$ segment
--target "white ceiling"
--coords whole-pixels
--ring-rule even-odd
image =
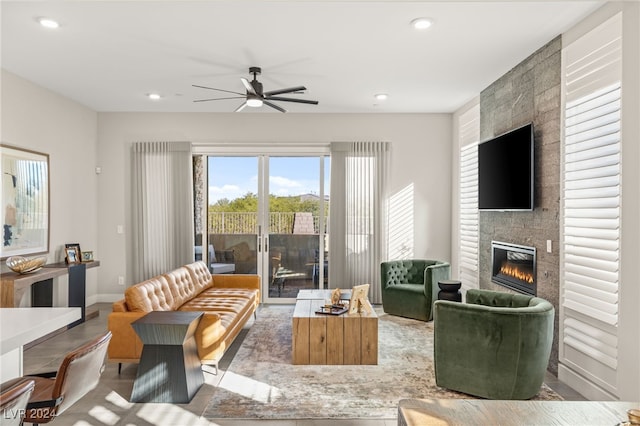
[[[305,95],[289,95],[320,101],[318,106],[279,102],[291,112],[347,113],[352,112],[396,112],[400,113],[453,112],[522,60],[602,5],[602,1],[307,1],[112,1],[1,1],[2,35],[1,65],[5,69],[99,111],[231,112],[243,102],[239,99],[197,103],[192,100],[215,97],[217,92],[194,88],[192,83],[244,93],[240,77],[249,77],[248,67],[261,66],[264,91],[300,85],[308,87]],[[415,31],[408,23],[421,15],[435,19],[435,25],[427,31]],[[35,19],[44,16],[60,21],[57,31],[40,27]],[[389,93],[388,101],[375,101],[374,93]],[[159,92],[164,98],[151,102],[145,94]],[[262,112],[279,112],[263,106]],[[257,111],[247,107],[242,113]]]

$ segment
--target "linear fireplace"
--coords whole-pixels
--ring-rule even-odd
[[[536,248],[506,243],[496,241],[492,241],[491,245],[492,249],[492,282],[526,294],[537,295],[536,280]]]

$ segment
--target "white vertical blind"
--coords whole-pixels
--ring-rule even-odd
[[[565,112],[563,157],[562,224],[563,251],[561,299],[564,310],[561,334],[561,361],[614,394],[616,387],[615,372],[617,368],[620,236],[621,163],[621,22],[619,14],[563,49]]]
[[[137,142],[132,145],[132,153],[133,255],[132,259],[134,282],[138,282],[168,271],[193,261],[194,251],[193,182],[191,143],[186,142]]]
[[[478,232],[479,228],[478,221],[478,145],[480,130],[479,122],[480,118],[478,104],[460,116],[459,123],[459,144],[460,148],[459,171],[459,258],[459,279],[466,288],[479,288],[478,273]]]
[[[331,146],[331,176],[330,233],[329,282],[337,286],[347,282],[347,286],[370,283],[370,298],[373,303],[381,303],[380,274],[380,262],[386,260],[387,248],[386,242],[387,230],[388,195],[387,191],[390,154],[390,142],[333,142]]]

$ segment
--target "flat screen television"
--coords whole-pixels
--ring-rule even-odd
[[[533,124],[528,124],[482,142],[478,145],[478,210],[509,211],[530,211],[534,209],[534,147]]]

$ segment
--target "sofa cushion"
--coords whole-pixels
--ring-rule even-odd
[[[125,299],[121,299],[112,303],[112,311],[115,312],[125,312],[129,311]]]
[[[202,360],[217,360],[228,346],[226,340],[233,329],[238,326],[239,316],[231,312],[205,312],[199,323],[195,334],[199,355]]]
[[[237,314],[241,314],[252,308],[249,299],[233,298],[201,297],[197,297],[183,304],[178,310],[185,311],[193,311],[214,312],[218,313],[229,312]]]
[[[517,294],[495,291],[491,291],[475,289],[470,289],[466,294],[466,303],[495,307],[514,308],[522,308],[530,305],[534,297],[529,295]]]
[[[233,298],[238,298],[249,299],[254,301],[258,299],[259,294],[259,290],[255,289],[226,288],[209,288],[201,293],[202,296],[212,297]]]
[[[175,310],[175,301],[168,280],[163,276],[157,276],[155,277],[130,287],[125,292],[125,299],[127,307],[131,311],[145,312]]]
[[[212,275],[213,287],[227,289],[231,288],[252,289],[260,289],[260,279],[259,275],[253,274],[215,274],[217,275]]]
[[[410,298],[418,295],[424,295],[424,284],[418,284],[401,283],[388,287],[387,290],[391,293],[402,293],[409,292],[405,295]]]
[[[201,261],[198,261],[184,266],[190,273],[198,293],[207,288],[212,286],[212,277],[210,272],[205,263]]]
[[[182,305],[190,300],[198,294],[201,290],[194,280],[192,275],[186,267],[181,267],[163,275],[167,280],[175,302],[174,306],[175,311]]]

